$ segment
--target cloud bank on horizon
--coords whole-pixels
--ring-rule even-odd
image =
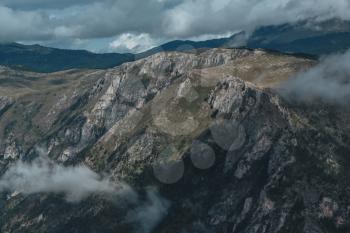
[[[58,1],[53,0],[1,0],[0,5],[0,41],[20,41],[24,42],[39,41],[46,43],[59,44],[68,47],[89,47],[99,49],[105,44],[110,50],[131,51],[137,51],[144,50],[161,42],[177,38],[184,39],[200,37],[204,35],[214,35],[223,34],[240,30],[251,30],[259,26],[291,23],[311,18],[315,21],[321,21],[334,18],[349,20],[350,2],[346,0],[311,0],[307,1],[299,0],[162,0],[65,0]]]

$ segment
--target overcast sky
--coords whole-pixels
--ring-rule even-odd
[[[105,51],[132,52],[144,50],[169,40],[176,39],[198,39],[219,37],[241,30],[251,30],[258,26],[293,22],[309,18],[316,20],[323,20],[337,17],[343,19],[350,19],[350,0],[345,0],[0,0],[0,42],[16,41],[29,44],[38,43],[51,46],[67,48],[82,48],[99,52]]]

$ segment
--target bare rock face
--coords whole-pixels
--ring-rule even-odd
[[[274,87],[301,69],[309,67],[316,62],[307,59],[255,50],[235,49],[215,49],[192,53],[162,53],[108,70],[73,70],[45,75],[7,70],[0,73],[0,80],[7,85],[0,87],[0,142],[0,232],[181,232],[284,233],[349,232],[349,213],[350,199],[348,173],[349,112],[334,106],[302,106],[285,101],[274,92]],[[38,180],[34,183],[19,176],[13,181],[10,175],[19,173]],[[113,187],[115,181],[122,181],[121,189]],[[43,158],[51,161],[47,172]],[[39,173],[30,170],[30,162]],[[71,199],[64,198],[67,193]]]
[[[5,96],[0,96],[0,114],[2,114],[13,104],[13,100],[12,99]]]

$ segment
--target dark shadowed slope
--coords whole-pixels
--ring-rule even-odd
[[[69,50],[50,48],[37,45],[24,45],[16,43],[10,43],[8,44],[0,44],[0,64],[11,67],[26,70],[30,70],[38,72],[51,72],[65,70],[75,68],[88,68],[95,69],[93,68],[102,69],[117,66],[123,63],[131,61],[134,59],[134,55],[130,54],[106,53],[108,54],[97,54],[82,50]]]

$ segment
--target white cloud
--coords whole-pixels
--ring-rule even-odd
[[[116,183],[111,181],[107,177],[103,177],[93,171],[89,168],[83,165],[68,167],[55,163],[46,159],[38,159],[30,163],[26,163],[19,161],[7,170],[0,180],[0,192],[7,191],[15,192],[16,191],[26,194],[41,193],[51,193],[64,194],[69,202],[77,202],[93,194],[112,196],[124,193],[132,194],[133,192],[130,187],[122,183]]]
[[[320,63],[314,67],[291,78],[286,82],[281,85],[280,93],[289,100],[298,101],[309,102],[322,101],[328,103],[334,104],[349,105],[350,93],[350,50],[342,54],[332,55],[321,59]]]
[[[234,34],[239,33],[239,31],[233,32],[231,31],[229,32],[217,34],[203,34],[201,35],[188,38],[189,40],[194,41],[201,41],[217,39],[230,37],[231,36]]]
[[[131,204],[129,209],[125,209],[125,222],[132,223],[135,227],[135,232],[144,233],[149,233],[166,215],[171,202],[161,196],[155,188],[149,187],[146,190],[146,198],[141,198],[131,187],[124,183],[118,182],[113,182],[107,177],[99,175],[84,165],[66,167],[44,158],[39,158],[30,163],[26,163],[19,161],[10,167],[0,179],[0,192],[8,191],[13,192],[18,192],[24,194],[45,193],[64,194],[68,202],[79,202],[91,195],[98,195],[112,202],[110,204],[118,204],[120,199]]]
[[[152,39],[150,35],[145,33],[138,34],[128,33],[124,33],[116,38],[115,40],[110,43],[110,48],[119,52],[136,52],[136,53],[145,51],[157,45],[157,42],[153,39]]]

